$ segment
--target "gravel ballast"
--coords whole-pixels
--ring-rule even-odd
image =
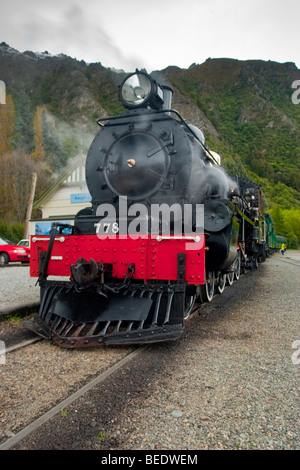
[[[176,342],[150,346],[124,368],[68,406],[66,412],[58,414],[16,445],[14,449],[179,450],[224,449],[299,450],[299,426],[300,416],[299,401],[300,355],[293,347],[300,339],[299,288],[299,252],[276,254],[260,265],[257,271],[250,271],[220,295],[216,295],[212,302],[201,307],[199,315],[188,321],[184,336]],[[5,397],[5,408],[1,411],[2,432],[17,432],[16,422],[22,418],[22,406],[28,408],[25,421],[29,419],[28,413],[37,418],[39,407],[33,405],[42,397],[53,403],[63,385],[74,390],[81,378],[76,374],[86,368],[93,375],[105,355],[108,363],[114,362],[113,353],[119,357],[123,348],[85,351],[64,351],[53,345],[45,342],[35,344],[31,353],[22,353],[24,362],[16,352],[4,367],[0,365],[2,404]],[[41,378],[41,364],[44,368],[47,362],[47,369]]]
[[[29,265],[12,264],[5,267],[0,267],[0,314],[8,313],[24,306],[25,305],[39,305],[39,297],[40,289],[38,284],[37,286],[37,278],[31,278],[29,274]]]

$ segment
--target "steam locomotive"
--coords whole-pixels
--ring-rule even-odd
[[[135,344],[171,340],[179,337],[196,300],[203,302],[210,301],[216,291],[222,293],[227,283],[239,278],[241,270],[257,266],[258,260],[266,257],[266,229],[260,187],[252,182],[238,177],[229,177],[221,167],[219,155],[207,149],[202,131],[187,123],[178,112],[171,108],[172,89],[160,84],[144,71],[137,71],[125,78],[119,89],[119,98],[127,110],[119,115],[97,120],[101,128],[90,146],[86,161],[86,180],[91,197],[91,205],[77,214],[72,227],[58,223],[53,224],[50,236],[32,237],[30,271],[32,277],[38,277],[41,291],[40,311],[31,327],[39,334],[66,348],[78,348],[118,344]],[[50,280],[50,276],[66,276],[64,281]],[[66,228],[71,229],[71,236],[64,233]]]

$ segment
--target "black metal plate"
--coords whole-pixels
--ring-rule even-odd
[[[119,295],[112,296],[108,299],[100,295],[86,291],[78,292],[69,292],[67,293],[61,292],[55,295],[49,308],[49,312],[70,320],[76,323],[86,323],[98,321],[117,321],[121,320],[136,321],[146,320],[152,304],[152,299],[131,297]]]

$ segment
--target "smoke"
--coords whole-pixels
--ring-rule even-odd
[[[188,190],[188,196],[193,203],[203,203],[204,198],[215,197],[223,199],[227,199],[229,191],[237,187],[237,183],[228,176],[223,168],[215,166],[208,166],[204,165],[193,170],[190,180]]]
[[[71,124],[58,117],[53,115],[50,111],[43,109],[43,143],[47,156],[46,161],[57,178],[65,167],[70,165],[80,159],[78,158],[86,157],[88,149],[98,129],[95,129],[95,133],[90,132],[85,126],[77,124]]]
[[[24,20],[17,10],[18,36],[17,41],[12,41],[14,44],[19,42],[28,44],[28,49],[35,51],[42,51],[47,50],[51,54],[58,54],[63,53],[79,60],[84,60],[87,62],[100,62],[106,67],[113,67],[117,64],[122,64],[124,70],[132,70],[146,64],[145,57],[134,56],[124,53],[115,39],[120,32],[108,29],[105,20],[105,15],[102,10],[94,1],[90,8],[83,5],[75,0],[68,0],[56,11],[55,7],[52,3],[43,7],[43,10],[37,9],[31,6],[30,18]]]

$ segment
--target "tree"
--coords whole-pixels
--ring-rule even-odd
[[[272,209],[271,210],[272,219],[273,219],[275,226],[275,230],[278,235],[283,235],[284,229],[284,220],[282,212],[282,209],[278,206],[280,205],[274,205]]]
[[[19,147],[10,153],[3,153],[0,157],[0,219],[11,222],[24,222],[26,215],[33,173],[37,173],[37,185],[36,192],[38,193],[45,188],[49,181],[47,177],[43,163],[34,161],[32,157]]]
[[[31,154],[34,150],[34,142],[33,119],[33,115],[31,102],[26,92],[23,89],[17,93],[15,102],[16,116],[15,122],[14,139],[13,144],[15,148],[19,147],[23,148],[26,153]]]
[[[13,136],[14,128],[15,113],[13,100],[11,95],[8,94],[6,98],[6,104],[0,105],[0,155],[4,152],[9,152],[12,150],[12,146],[11,141]]]
[[[288,243],[288,248],[298,248],[300,241],[300,210],[292,208],[293,209],[286,209],[280,208],[277,204],[270,210],[275,226],[275,230],[276,234],[287,237]]]
[[[32,153],[32,157],[36,160],[44,161],[45,157],[45,151],[43,143],[43,118],[42,116],[43,108],[38,106],[35,113],[34,118],[33,124],[34,136],[35,148],[33,152]]]

